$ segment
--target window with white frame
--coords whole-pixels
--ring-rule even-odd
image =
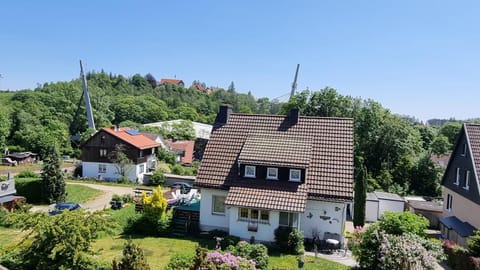
[[[271,167],[267,168],[267,177],[265,178],[273,180],[278,180],[278,168],[269,168]]]
[[[144,153],[141,149],[139,152],[139,157],[143,157],[144,155]]]
[[[447,194],[446,210],[449,211],[453,210],[452,209],[452,204],[453,196],[449,194]]]
[[[225,215],[225,196],[217,196],[213,195],[212,198],[212,214],[223,215]]]
[[[256,222],[266,224],[270,223],[269,222],[269,213],[271,213],[267,210],[250,209],[246,208],[239,208],[239,221]]]
[[[106,164],[99,164],[98,169],[98,173],[106,173]]]
[[[470,172],[468,169],[465,173],[465,182],[464,189],[469,190],[470,182]]]
[[[461,153],[462,156],[466,156],[467,150],[467,145],[465,142],[463,145],[462,155]]]
[[[290,174],[289,181],[300,182],[301,180],[301,170],[297,169],[290,169]]]
[[[279,217],[279,226],[288,227],[297,227],[298,225],[298,213],[282,212],[280,212]]]
[[[256,168],[255,166],[247,165],[245,167],[245,171],[244,175],[245,177],[249,177],[254,178],[256,175]]]
[[[107,157],[107,149],[100,149],[99,152],[100,157]]]
[[[454,184],[457,185],[459,185],[460,181],[460,168],[457,168],[456,171],[456,176]]]
[[[145,165],[143,164],[142,163],[139,167],[139,173],[145,173]]]

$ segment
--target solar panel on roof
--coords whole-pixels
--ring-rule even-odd
[[[140,134],[138,130],[132,129],[124,131],[130,135],[135,136],[133,135],[138,135]]]

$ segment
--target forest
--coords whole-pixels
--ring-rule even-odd
[[[130,77],[114,75],[102,71],[87,73],[87,80],[97,129],[113,125],[138,127],[145,123],[176,119],[181,119],[212,124],[215,118],[219,105],[226,104],[232,106],[234,112],[264,114],[285,114],[293,107],[299,108],[302,115],[329,117],[346,117],[354,119],[355,139],[355,166],[364,166],[367,172],[368,190],[381,190],[404,194],[415,194],[435,197],[441,194],[439,183],[443,170],[431,161],[431,155],[441,155],[450,153],[462,123],[454,120],[448,121],[435,120],[439,125],[425,125],[412,117],[395,115],[376,101],[362,98],[341,95],[333,88],[328,87],[314,91],[306,90],[298,93],[287,102],[254,97],[250,92],[246,94],[237,92],[232,82],[228,89],[216,89],[210,94],[193,87],[187,88],[171,84],[159,85],[151,74],[144,75],[136,74]],[[0,147],[7,148],[12,152],[25,150],[35,152],[43,156],[55,145],[64,154],[79,156],[78,144],[71,141],[71,135],[82,134],[82,140],[88,138],[92,131],[88,129],[85,110],[83,105],[81,80],[77,79],[67,82],[46,83],[32,90],[0,91]]]

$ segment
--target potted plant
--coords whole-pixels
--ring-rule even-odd
[[[301,269],[304,267],[305,262],[305,258],[304,254],[299,254],[297,257],[298,268]]]

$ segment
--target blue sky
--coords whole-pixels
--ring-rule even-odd
[[[297,62],[300,66],[298,89],[318,90],[326,86],[335,87],[341,94],[374,99],[395,113],[411,115],[421,119],[454,117],[458,119],[480,117],[478,108],[480,77],[480,1],[409,0],[373,1],[246,1],[118,1],[59,1],[2,1],[0,8],[0,89],[14,90],[34,87],[39,83],[70,80],[79,77],[78,59],[82,59],[87,70],[103,70],[117,74],[127,75],[152,73],[157,79],[176,76],[189,84],[196,79],[213,86],[227,87],[232,80],[239,92],[251,91],[254,96],[274,98],[289,93]]]

